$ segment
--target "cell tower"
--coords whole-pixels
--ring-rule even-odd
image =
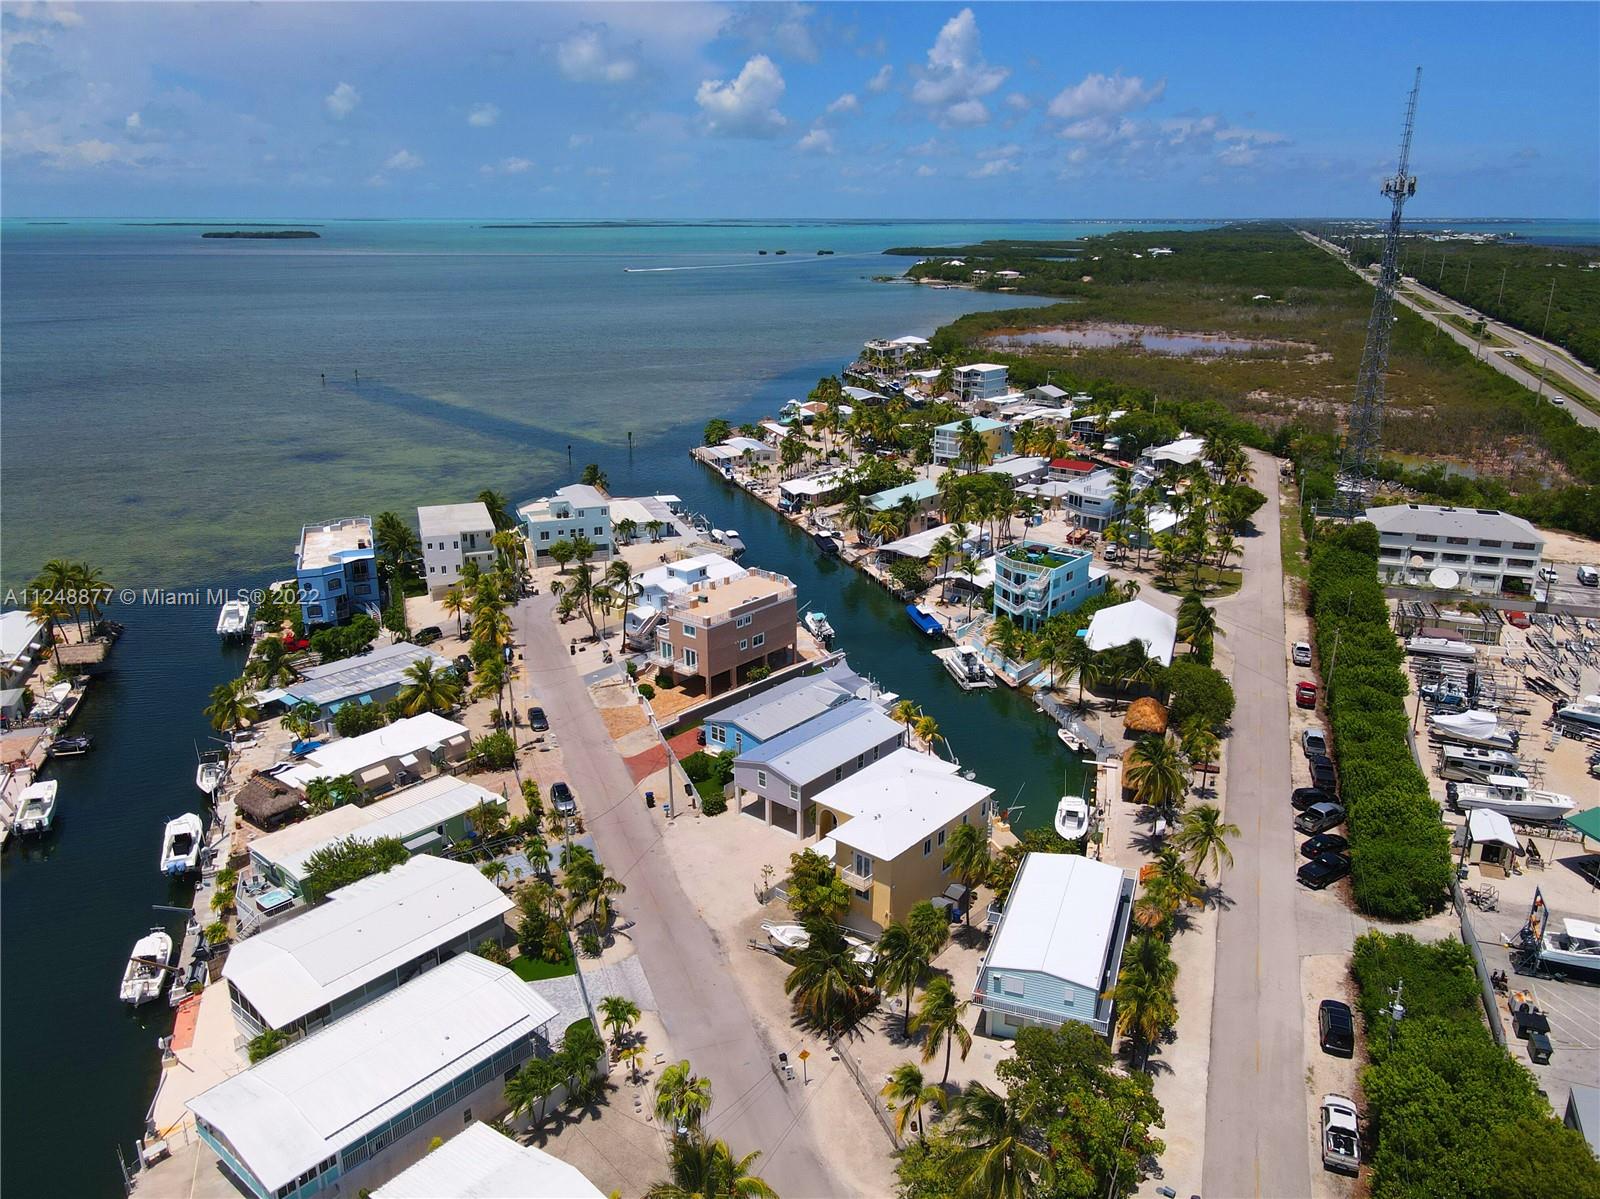
[[[1381,192],[1393,201],[1359,373],[1356,394],[1352,404],[1338,484],[1340,509],[1347,515],[1357,515],[1371,504],[1385,397],[1384,375],[1387,370],[1394,318],[1394,299],[1399,277],[1397,266],[1404,204],[1416,192],[1416,178],[1408,173],[1421,71],[1419,66],[1408,98],[1397,173],[1383,181]]]

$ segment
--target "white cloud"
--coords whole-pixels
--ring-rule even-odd
[[[756,55],[748,60],[737,77],[730,81],[703,80],[697,90],[696,101],[702,111],[707,131],[713,135],[740,137],[774,137],[789,124],[776,106],[785,91],[785,82],[777,66],[766,55]]]
[[[501,114],[501,110],[492,103],[480,103],[474,105],[470,110],[467,117],[467,124],[476,127],[489,127],[496,123]]]
[[[908,147],[903,151],[907,157],[922,157],[944,155],[952,153],[956,147],[952,143],[943,141],[937,137],[930,137],[924,141]]]
[[[893,70],[892,65],[885,64],[870,78],[866,85],[866,90],[875,94],[880,94],[888,90],[892,82]]]
[[[788,57],[814,63],[821,55],[809,23],[815,10],[811,5],[800,3],[760,3],[738,9],[726,29],[726,33],[743,41],[748,48],[756,50],[771,49]]]
[[[1017,172],[1020,169],[1013,158],[1005,157],[990,159],[968,173],[968,177],[973,179],[994,178]]]
[[[1029,110],[1033,104],[1028,96],[1019,92],[1012,92],[1006,98],[1006,103],[1009,108],[1020,112]]]
[[[584,133],[572,133],[568,139],[568,145],[570,149],[579,149],[592,143],[592,135]]]
[[[576,33],[559,44],[556,53],[558,67],[567,78],[577,82],[618,83],[631,80],[637,72],[637,64],[626,56],[612,54],[606,46],[600,30],[591,28]]]
[[[388,179],[380,173],[376,173],[368,177],[366,181],[367,186],[375,188],[382,188],[388,186]]]
[[[1076,121],[1062,128],[1059,135],[1065,139],[1097,143],[1126,142],[1134,139],[1142,129],[1139,122],[1127,117],[1099,116]]]
[[[384,168],[388,170],[414,170],[425,164],[423,158],[407,149],[402,148],[389,157],[384,164]]]
[[[532,161],[522,157],[513,156],[502,159],[499,165],[499,169],[506,174],[516,174],[525,173],[535,165]]]
[[[847,92],[841,95],[827,106],[826,113],[830,115],[840,115],[854,113],[860,111],[860,102],[855,94]]]
[[[1048,113],[1057,119],[1071,121],[1119,115],[1146,107],[1162,96],[1167,82],[1162,78],[1147,88],[1140,76],[1122,76],[1119,72],[1111,77],[1096,73],[1089,74],[1081,82],[1060,92],[1050,103]]]
[[[937,173],[934,168],[926,164],[920,164],[915,171],[916,176],[920,178],[934,177]]]
[[[1009,69],[990,65],[983,59],[979,30],[972,9],[965,8],[943,26],[927,56],[927,66],[921,70],[911,93],[916,102],[939,111],[942,118],[958,124],[972,124],[987,120],[987,109],[976,102],[998,89],[1009,74]]]
[[[352,85],[346,82],[340,82],[324,99],[325,108],[334,119],[341,120],[350,115],[361,102],[362,98],[358,90]]]
[[[133,132],[141,130],[143,126],[142,118],[140,113],[136,111],[128,115],[125,120],[124,125],[126,130]]]
[[[835,148],[832,135],[828,130],[819,128],[808,131],[796,144],[796,149],[802,153],[817,153],[830,154],[834,152]]]
[[[988,160],[1000,158],[1013,158],[1022,153],[1023,148],[1014,142],[1003,145],[979,150],[976,156],[981,160]]]

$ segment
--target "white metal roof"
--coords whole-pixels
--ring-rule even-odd
[[[0,612],[0,658],[9,663],[31,648],[37,648],[43,626],[25,611],[19,609]]]
[[[882,699],[871,695],[871,685],[841,662],[817,674],[790,679],[739,703],[707,717],[707,724],[734,726],[762,741],[769,740],[846,701],[852,696]]]
[[[187,1101],[189,1109],[225,1136],[244,1164],[270,1192],[386,1122],[448,1080],[467,1071],[556,1017],[555,1009],[512,972],[471,954],[463,954]]]
[[[534,1199],[604,1199],[604,1194],[576,1168],[534,1146],[522,1146],[480,1121],[429,1152],[413,1166],[373,1191],[373,1199]]]
[[[433,713],[425,713],[405,718],[366,734],[333,742],[309,753],[301,764],[279,775],[287,783],[302,789],[315,778],[359,773],[371,766],[468,735],[465,726]]]
[[[690,589],[695,582],[741,578],[747,573],[747,569],[718,553],[706,553],[653,567],[634,576],[633,582],[642,591],[656,590],[665,595],[674,595]]]
[[[269,693],[294,701],[304,701],[324,706],[386,687],[402,684],[413,663],[424,658],[431,660],[437,672],[450,667],[450,660],[422,646],[402,641],[378,647],[363,655],[321,664],[303,669],[301,678]]]
[[[1178,465],[1188,465],[1200,461],[1204,454],[1204,442],[1202,438],[1186,437],[1148,450],[1145,455],[1155,462],[1166,462]]]
[[[513,903],[473,865],[420,854],[407,862],[332,893],[326,902],[293,919],[237,943],[229,953],[223,972],[273,1028],[284,1026],[511,909]]]
[[[1522,848],[1508,817],[1502,813],[1486,809],[1471,809],[1467,815],[1467,830],[1472,841],[1481,844],[1499,844],[1518,851]]]
[[[956,373],[967,372],[977,372],[990,373],[996,371],[1006,371],[1005,365],[980,362],[959,366],[955,368]]]
[[[1365,519],[1376,526],[1382,534],[1411,535],[1420,532],[1440,536],[1457,536],[1479,539],[1531,542],[1542,548],[1545,538],[1531,523],[1524,519],[1499,510],[1415,504],[1396,504],[1366,509]]]
[[[1092,615],[1086,634],[1087,644],[1094,650],[1106,650],[1137,640],[1144,644],[1148,654],[1157,658],[1164,664],[1170,664],[1176,640],[1177,621],[1175,617],[1142,600],[1133,601],[1099,610]]]
[[[368,806],[348,804],[260,837],[250,843],[250,852],[298,879],[303,877],[306,860],[319,849],[351,836],[368,843],[388,836],[405,842],[418,834],[463,815],[482,802],[506,805],[506,798],[476,784],[448,775],[441,775],[400,790]]]
[[[894,339],[891,344],[895,344],[907,346],[925,346],[930,344],[929,339],[914,335],[907,335]]]
[[[487,508],[483,502],[470,502],[444,505],[422,506],[417,507],[420,534],[424,537],[451,536],[464,532],[494,531],[494,525]]]
[[[885,551],[903,556],[921,560],[929,557],[936,542],[945,535],[950,533],[954,526],[950,524],[944,524],[899,539],[880,547],[880,552]]]
[[[804,785],[832,773],[838,766],[904,733],[904,726],[892,718],[875,703],[864,699],[850,699],[790,729],[735,759],[735,765],[768,768],[793,783]]]
[[[1091,989],[1100,987],[1117,922],[1125,875],[1119,868],[1078,855],[1031,853],[1025,857],[1006,904],[1002,920],[984,964],[987,970],[1035,970]]]
[[[848,817],[830,833],[836,843],[879,860],[892,860],[954,820],[976,808],[993,793],[993,789],[960,777],[958,764],[908,748],[900,748],[822,792],[817,800],[828,808]]]

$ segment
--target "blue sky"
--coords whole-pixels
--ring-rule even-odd
[[[1376,180],[1392,166],[1413,66],[1425,68],[1413,167],[1421,177],[1415,215],[1596,217],[1600,204],[1600,5],[712,4],[4,4],[0,203],[6,216],[447,217],[1106,217],[1376,214]]]

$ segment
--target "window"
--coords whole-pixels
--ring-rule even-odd
[[[542,542],[548,542],[550,539],[550,532],[547,530],[542,530],[539,535],[539,540]]]
[[[1026,978],[1008,975],[1004,977],[1003,990],[1005,994],[1013,996],[1024,996],[1026,991]]]
[[[698,658],[697,651],[686,647],[683,652],[683,663],[685,667],[692,670],[697,669],[698,663]]]
[[[873,859],[859,852],[854,853],[854,868],[856,873],[862,877],[868,879],[872,878]]]
[[[942,847],[945,843],[946,837],[945,830],[941,829],[937,835],[937,844]]]
[[[844,767],[841,765],[835,768],[834,779],[836,782],[842,780],[844,773]]]
[[[452,548],[459,550],[460,546],[459,538],[452,542]]]
[[[739,651],[744,652],[748,650],[749,646],[749,639],[741,639],[738,644]]]
[[[752,646],[758,648],[764,645],[767,636],[763,633],[755,635],[752,641]]]
[[[857,765],[858,769],[864,768],[865,763],[865,753],[858,755],[857,760]]]
[[[800,798],[800,788],[792,783],[789,786],[789,798],[793,801],[798,802]]]
[[[1434,543],[1438,541],[1437,535],[1419,533],[1415,537],[1415,541],[1426,543]]]
[[[674,650],[671,642],[666,640],[662,640],[658,642],[658,656],[664,660],[670,661],[672,659]]]
[[[726,744],[726,730],[721,726],[717,725],[713,725],[708,727],[708,740],[715,744]]]
[[[1453,545],[1464,545],[1469,544],[1469,539],[1465,537],[1451,536],[1446,536],[1446,543]]]
[[[473,1118],[472,1111],[469,1107],[463,1110],[463,1125],[471,1125]]]
[[[735,624],[737,628],[743,628],[747,627],[752,623],[753,617],[750,615],[745,615],[736,618]]]
[[[594,527],[594,534],[597,536],[604,536],[603,526],[598,525]]]
[[[1529,551],[1537,549],[1536,543],[1520,542],[1513,542],[1511,548],[1522,551]]]
[[[683,636],[688,639],[693,639],[697,637],[697,630],[694,626],[687,624],[682,624],[682,630]]]
[[[764,770],[757,770],[757,786],[764,789],[767,785],[767,772]]]
[[[1501,546],[1502,542],[1497,539],[1480,538],[1479,543],[1482,547],[1491,548],[1496,548]]]
[[[932,839],[925,839],[923,845],[923,853],[925,857],[930,856],[932,851]]]
[[[342,588],[342,580],[336,577],[330,577],[327,581],[327,588],[329,592],[339,592]]]

